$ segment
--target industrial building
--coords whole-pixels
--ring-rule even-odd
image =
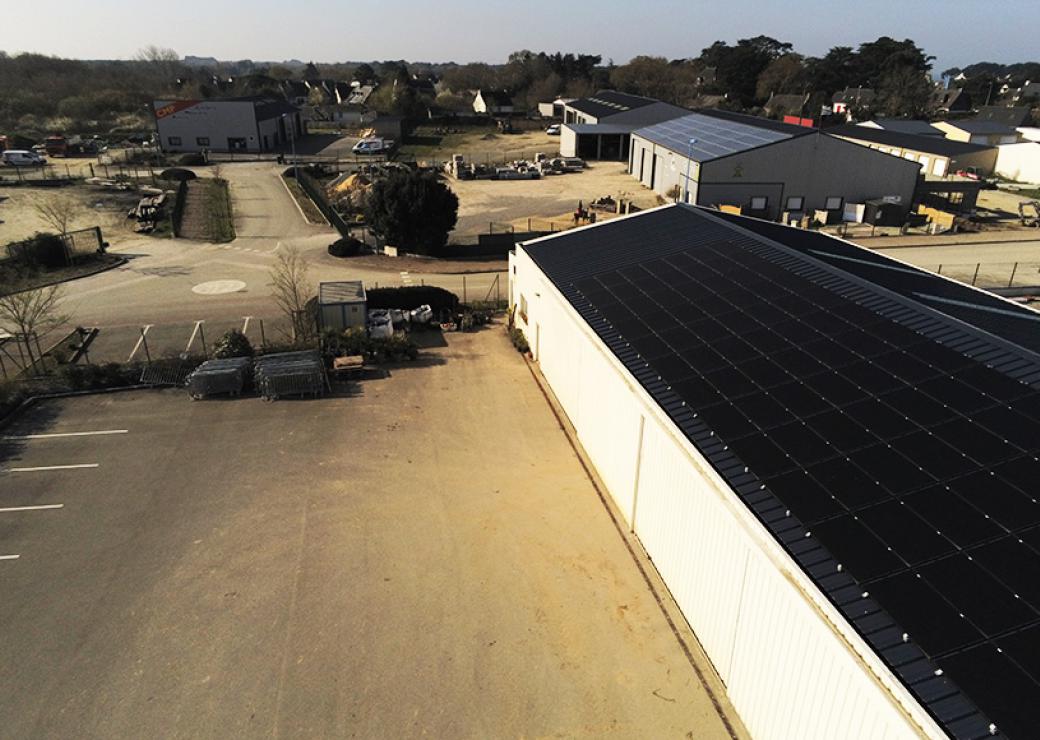
[[[1018,134],[1014,128],[998,121],[988,120],[964,119],[965,120],[942,121],[934,122],[933,126],[951,140],[987,146],[997,146],[1003,144],[1013,144],[1018,142],[1019,138]]]
[[[925,136],[880,129],[863,125],[850,124],[827,130],[830,134],[897,157],[920,163],[923,175],[934,177],[943,177],[961,170],[973,169],[978,175],[988,175],[992,173],[996,164],[997,151],[994,147],[951,140],[934,136]]]
[[[818,232],[676,204],[519,244],[510,259],[510,297],[514,319],[529,341],[533,359],[607,490],[618,517],[641,543],[709,658],[750,735],[763,740],[858,738],[1035,738],[1040,689],[1040,410],[1040,313]]]
[[[787,213],[792,218],[825,210],[839,221],[846,204],[884,198],[909,210],[920,170],[916,164],[888,157],[809,128],[719,111],[702,111],[634,131],[629,159],[629,172],[659,195],[698,205],[735,206],[752,215],[775,220]]]
[[[590,97],[567,101],[563,107],[564,124],[561,128],[560,152],[564,156],[575,156],[583,159],[625,161],[629,158],[630,132],[642,127],[689,114],[687,109],[645,97],[612,91],[601,91]]]
[[[261,98],[247,97],[198,100],[155,100],[153,106],[160,148],[165,152],[263,152],[287,148],[291,140],[305,134],[299,108],[286,102]]]

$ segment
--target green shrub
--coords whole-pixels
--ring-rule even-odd
[[[213,356],[217,358],[246,357],[253,357],[254,351],[248,338],[240,330],[232,329],[227,332],[215,343],[214,348]]]
[[[363,356],[367,362],[375,363],[413,360],[418,357],[419,346],[404,333],[399,333],[387,338],[370,338],[365,329],[360,327],[354,327],[341,332],[329,328],[322,334],[322,346],[327,358],[355,355]]]
[[[8,243],[7,248],[8,256],[26,268],[37,269],[41,268],[50,269],[63,267],[68,263],[67,252],[63,239],[54,234],[38,233],[31,237],[17,242]]]
[[[515,348],[520,352],[525,354],[530,351],[530,347],[522,330],[514,326],[509,329],[509,336]]]
[[[364,243],[357,239],[352,237],[343,237],[329,245],[328,252],[331,256],[338,257],[349,257],[356,256],[361,253]]]

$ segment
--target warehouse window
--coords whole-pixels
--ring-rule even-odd
[[[840,210],[843,205],[843,198],[839,196],[828,196],[825,201],[825,210]]]
[[[786,206],[786,210],[791,211],[799,211],[803,210],[804,204],[804,197],[798,196],[792,196],[787,198]]]
[[[766,209],[768,202],[768,198],[764,196],[755,196],[750,198],[750,210],[762,210]]]
[[[209,137],[196,137],[196,144],[200,146],[210,146],[210,141]]]
[[[527,314],[527,302],[526,297],[521,294],[520,299],[520,307],[519,311],[521,319],[526,323],[528,319]]]
[[[179,146],[183,143],[181,137],[169,136],[168,141],[169,145],[174,146]]]

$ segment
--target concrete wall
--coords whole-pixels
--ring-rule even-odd
[[[577,156],[577,134],[568,126],[565,124],[561,126],[560,141],[560,155],[566,157],[573,157]]]
[[[1040,143],[1034,142],[1025,142],[999,146],[996,167],[996,172],[1003,177],[1013,180],[1026,183],[1040,183]]]
[[[605,485],[622,520],[639,539],[706,652],[750,734],[763,740],[828,740],[853,736],[885,739],[946,736],[698,452],[544,276],[520,245],[511,259],[510,299],[526,311],[516,310],[517,324],[525,333],[539,367]]]
[[[795,138],[704,163],[702,167],[697,202],[702,206],[723,203],[745,206],[753,195],[768,197],[767,212],[769,218],[778,218],[787,207],[787,199],[793,196],[803,198],[803,212],[824,209],[828,197],[838,196],[846,203],[894,195],[909,210],[920,169],[915,163],[881,155],[877,152],[824,134],[815,134]]]

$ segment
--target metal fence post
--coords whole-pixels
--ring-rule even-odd
[[[937,274],[941,275],[942,274],[941,272],[943,265],[940,263],[938,267]]]
[[[1017,269],[1019,263],[1015,261],[1007,287],[1012,287],[1013,282]]]
[[[973,287],[976,283],[978,276],[981,264],[982,263],[978,263],[977,262],[971,285],[972,283]]]
[[[149,348],[147,342],[146,336],[146,332],[144,326],[140,330],[142,339],[143,347],[145,351],[147,362],[151,363]]]

